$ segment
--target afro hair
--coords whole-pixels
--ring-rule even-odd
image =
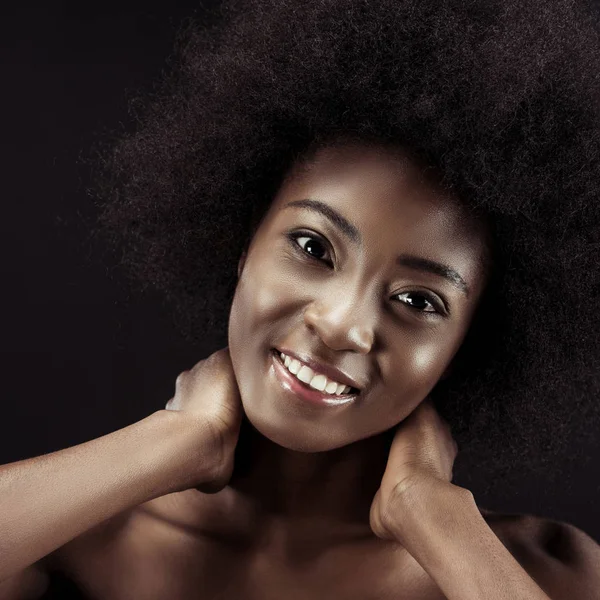
[[[457,357],[457,368],[431,392],[439,411],[449,422],[462,453],[471,453],[492,483],[514,469],[553,470],[559,458],[598,427],[600,390],[599,340],[600,246],[600,46],[597,15],[591,5],[571,0],[377,0],[224,0],[215,11],[213,22],[188,22],[181,33],[167,72],[151,92],[143,92],[133,105],[133,124],[104,149],[94,198],[101,210],[97,230],[117,251],[120,263],[143,285],[163,292],[183,333],[190,341],[201,340],[207,331],[225,333],[237,276],[237,263],[264,211],[292,166],[318,148],[345,139],[407,147],[442,175],[444,186],[491,223],[494,241],[493,276]]]

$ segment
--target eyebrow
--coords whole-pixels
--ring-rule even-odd
[[[421,272],[433,274],[444,278],[468,297],[469,293],[469,286],[458,272],[447,265],[415,255],[403,254],[396,258],[396,264]],[[337,211],[324,202],[312,199],[301,199],[290,202],[283,207],[284,209],[292,207],[303,208],[320,214],[332,222],[349,240],[358,245],[362,245],[362,239],[358,229]]]

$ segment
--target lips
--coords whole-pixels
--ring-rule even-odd
[[[283,390],[287,391],[286,398],[293,399],[309,406],[312,405],[318,407],[332,409],[350,405],[356,401],[358,394],[346,393],[348,394],[333,395],[314,389],[295,377],[284,365],[277,350],[271,350],[273,372]]]
[[[301,363],[307,366],[316,373],[325,375],[329,379],[351,387],[350,394],[355,394],[360,392],[360,387],[355,380],[337,368],[317,361],[308,355],[281,347],[283,348],[272,348],[273,352],[282,353],[296,359]]]

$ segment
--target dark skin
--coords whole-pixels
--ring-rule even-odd
[[[485,224],[475,219],[406,153],[398,149],[346,144],[318,151],[309,165],[296,165],[278,191],[239,264],[239,279],[230,314],[229,351],[245,414],[236,451],[235,467],[229,484],[215,495],[192,489],[156,498],[105,522],[59,549],[48,560],[98,598],[248,599],[274,597],[321,598],[355,598],[443,600],[443,592],[402,545],[374,526],[372,508],[385,480],[391,485],[402,470],[407,442],[419,447],[418,473],[450,482],[456,447],[428,398],[437,383],[451,372],[453,360],[469,328],[490,274],[489,233]],[[541,547],[550,538],[573,570],[592,545],[572,529],[530,516],[500,514],[480,509],[493,533],[553,599],[569,597],[574,583],[564,586],[566,570]],[[361,392],[354,402],[335,408],[310,406],[282,388],[273,370],[273,347],[299,351],[339,368],[355,380]],[[412,255],[445,264],[459,274],[469,291],[442,276],[397,264],[398,255]],[[344,218],[354,229],[354,241],[321,213],[290,204],[305,199],[318,200]],[[583,583],[587,558],[571,579]]]
[[[450,368],[452,361],[465,336],[487,280],[487,229],[472,219],[404,153],[379,147],[367,148],[347,145],[319,151],[308,169],[296,169],[284,182],[240,263],[239,280],[230,315],[229,346],[245,412],[250,424],[251,471],[242,479],[231,482],[234,491],[261,508],[261,516],[273,533],[292,541],[296,531],[313,539],[370,534],[368,513],[385,468],[393,428],[413,412]],[[291,401],[279,387],[271,366],[272,347],[302,351],[323,362],[337,366],[360,384],[359,402],[333,409],[317,409]],[[450,266],[468,285],[468,294],[442,276],[397,264],[395,258],[406,253]],[[305,199],[318,200],[344,217],[356,230],[361,239],[351,240],[325,215],[290,203]],[[321,260],[302,254],[302,248]]]

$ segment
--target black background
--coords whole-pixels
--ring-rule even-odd
[[[96,213],[85,191],[90,182],[90,168],[81,158],[89,158],[92,146],[108,132],[128,122],[127,101],[137,91],[149,88],[167,64],[178,26],[197,9],[203,19],[209,2],[152,3],[127,1],[98,3],[38,2],[1,9],[2,51],[0,109],[2,196],[0,204],[0,345],[2,388],[0,420],[0,464],[71,446],[124,427],[163,407],[173,393],[176,375],[216,349],[210,335],[202,346],[193,347],[178,335],[159,296],[131,292],[107,250],[87,238]],[[478,488],[477,465],[457,463],[456,482],[472,490],[479,505],[505,512],[531,513],[573,523],[600,542],[600,516],[596,508],[600,498],[597,464],[600,452],[598,443],[589,449],[590,460],[565,473],[564,484],[550,486],[542,472],[536,478],[521,476],[516,464],[514,477],[493,497],[486,497]]]

